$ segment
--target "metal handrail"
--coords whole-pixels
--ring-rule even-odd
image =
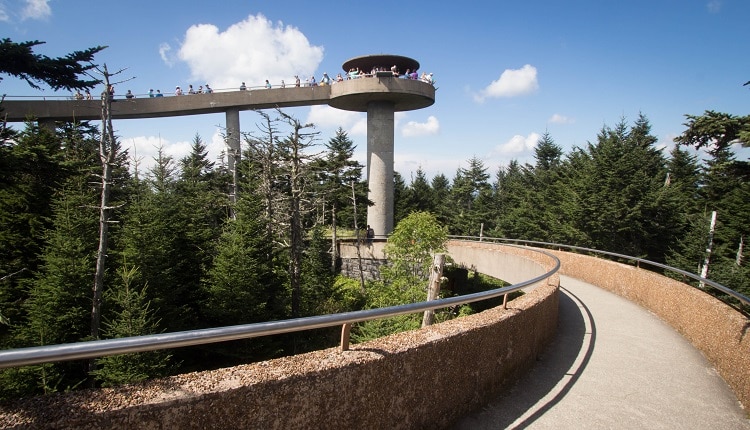
[[[708,285],[738,300],[744,304],[750,306],[750,297],[744,295],[718,283],[686,271],[660,263],[645,259],[612,252],[576,246],[546,242],[517,239],[470,236],[461,236],[449,235],[450,239],[487,241],[507,243],[507,242],[519,244],[529,244],[537,246],[544,246],[562,248],[610,256],[622,259],[634,261],[641,265],[641,263],[671,271]]]
[[[543,250],[534,250],[551,258],[555,263],[553,268],[540,276],[509,286],[477,293],[435,300],[389,307],[277,321],[168,333],[113,339],[90,341],[67,344],[22,348],[0,351],[0,369],[53,362],[93,358],[112,355],[150,351],[244,339],[330,327],[438,309],[490,299],[508,294],[536,284],[556,273],[560,267],[560,260],[552,254]]]

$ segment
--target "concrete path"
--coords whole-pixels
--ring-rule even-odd
[[[455,424],[453,430],[500,429],[702,429],[750,429],[750,420],[733,393],[702,354],[672,328],[638,305],[597,287],[572,278],[561,276],[560,312],[558,336],[544,352],[532,370],[514,386],[496,398],[489,399],[485,407]]]

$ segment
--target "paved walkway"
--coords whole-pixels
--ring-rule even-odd
[[[558,336],[545,351],[529,374],[506,392],[493,399],[482,409],[456,423],[452,430],[501,429],[701,429],[750,429],[750,420],[733,393],[702,354],[672,328],[638,305],[597,287],[572,278],[561,276],[560,312]]]

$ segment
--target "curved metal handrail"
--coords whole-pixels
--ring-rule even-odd
[[[560,260],[551,253],[541,250],[534,250],[551,258],[555,263],[554,267],[547,272],[529,280],[505,287],[477,293],[435,300],[389,307],[294,319],[179,332],[73,343],[73,344],[52,345],[0,351],[0,369],[5,368],[53,362],[86,359],[119,354],[142,352],[251,338],[330,327],[443,308],[485,300],[505,295],[538,283],[556,273],[560,267]]]
[[[610,256],[622,259],[634,261],[640,264],[642,263],[677,273],[710,286],[726,294],[731,296],[744,304],[750,306],[750,298],[716,282],[692,273],[660,263],[645,259],[612,252],[576,246],[546,242],[516,239],[469,236],[456,236],[452,235],[448,238],[463,240],[473,240],[499,242],[505,243],[528,244],[539,246],[544,246],[562,248]]]

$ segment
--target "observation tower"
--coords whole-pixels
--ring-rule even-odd
[[[342,66],[345,73],[359,69],[358,78],[348,79],[331,86],[331,91],[329,105],[339,109],[367,113],[367,176],[369,189],[368,198],[375,204],[368,208],[367,223],[374,229],[376,236],[389,235],[394,229],[394,113],[425,108],[435,103],[435,89],[432,84],[402,77],[407,70],[419,70],[419,63],[415,60],[404,56],[379,54],[356,57],[348,60]],[[394,74],[391,69],[394,65],[398,75]],[[383,70],[372,74],[372,70]]]

